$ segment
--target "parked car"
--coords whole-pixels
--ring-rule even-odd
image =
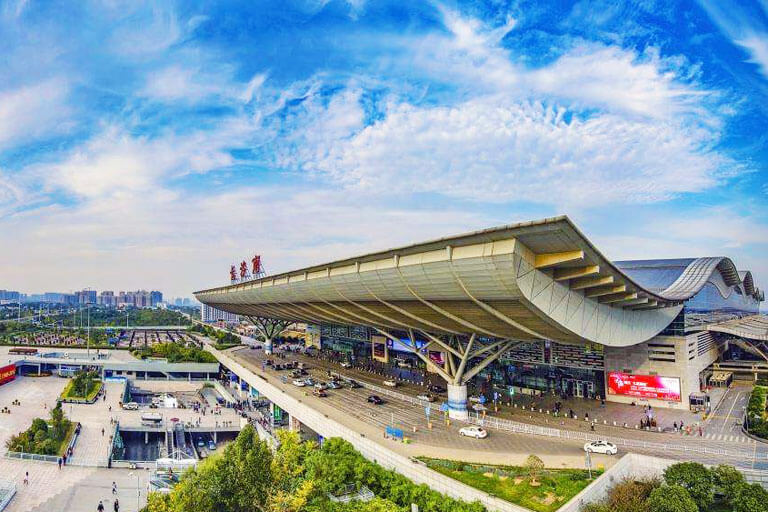
[[[444,393],[447,389],[438,385],[430,385],[427,390],[433,393]]]
[[[434,402],[436,400],[435,399],[432,395],[428,394],[422,394],[424,393],[417,395],[417,399],[424,401],[430,402]]]
[[[216,448],[216,444],[213,440],[209,440],[208,443],[208,449],[211,450],[215,450]]]
[[[350,362],[346,361],[345,361],[341,363],[341,366],[344,368],[349,368],[353,365]]]
[[[370,395],[367,399],[368,403],[372,403],[376,405],[382,405],[385,401],[378,396],[376,395]]]
[[[292,381],[293,385],[294,385],[298,387],[302,387],[306,386],[306,382],[303,380],[299,379],[295,379]]]
[[[383,383],[385,386],[392,387],[397,387],[398,384],[397,381],[390,379],[386,379],[388,380],[384,380]]]
[[[123,409],[128,410],[138,410],[139,408],[139,404],[135,402],[130,402],[123,404]]]
[[[200,447],[205,447],[205,443],[202,437],[199,437],[197,441],[197,446]]]
[[[290,373],[292,374],[290,374],[292,378],[297,378],[301,377],[301,373],[299,370],[295,370]]]
[[[307,386],[313,386],[315,385],[315,381],[311,378],[306,378],[304,381]]]
[[[324,382],[318,382],[314,385],[315,389],[322,390],[324,391],[325,390],[328,388],[327,384]]]
[[[614,455],[617,453],[618,449],[616,445],[610,442],[600,440],[596,441],[589,442],[584,445],[584,452],[598,453],[610,455]]]
[[[354,380],[350,379],[348,382],[348,386],[351,388],[355,389],[356,388],[360,388],[362,387],[359,383]]]
[[[330,389],[342,389],[342,385],[339,382],[335,381],[329,381],[327,384],[327,388]]]
[[[313,395],[315,396],[322,397],[326,397],[328,396],[326,392],[322,389],[315,387],[315,388],[313,391]]]
[[[459,435],[467,437],[472,437],[478,439],[482,439],[486,438],[488,434],[486,430],[478,426],[469,426],[459,429]]]

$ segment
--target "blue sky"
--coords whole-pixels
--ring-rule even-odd
[[[36,292],[92,287],[100,289],[158,288],[173,296],[227,281],[228,264],[260,251],[270,272],[489,226],[567,213],[611,259],[729,255],[741,269],[752,269],[759,287],[768,286],[768,219],[768,2],[417,2],[385,1],[139,2],[50,2],[0,0],[0,241],[0,287]]]

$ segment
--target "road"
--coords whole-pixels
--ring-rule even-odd
[[[234,349],[227,352],[252,371],[278,377],[270,382],[286,377],[287,382],[279,385],[288,392],[302,396],[305,401],[329,406],[338,413],[336,419],[343,422],[347,418],[362,422],[381,432],[385,426],[393,422],[404,430],[414,441],[412,454],[428,454],[465,460],[502,461],[518,460],[531,453],[568,460],[577,466],[583,459],[583,442],[497,431],[492,431],[489,437],[481,441],[459,437],[456,433],[462,424],[457,422],[447,426],[434,416],[438,413],[433,410],[433,430],[428,430],[424,407],[386,396],[387,402],[380,406],[367,403],[366,399],[371,392],[365,389],[328,390],[328,398],[313,397],[307,389],[293,386],[287,372],[277,372],[269,368],[262,370],[263,351],[258,350]],[[618,431],[625,437],[676,446],[676,450],[664,450],[657,447],[631,449],[635,452],[664,457],[698,461],[711,464],[726,462],[744,467],[768,469],[768,447],[761,443],[740,444],[724,440],[707,439],[706,446],[722,452],[715,454],[700,453],[703,439],[698,437],[687,437],[620,429]],[[380,378],[348,369],[343,369],[330,362],[291,354],[286,360],[303,359],[311,365],[310,374],[316,379],[327,380],[327,368],[362,381],[368,380],[380,386]],[[514,420],[537,423],[539,415],[518,413],[514,416]],[[422,389],[403,385],[397,391],[415,394]],[[603,432],[616,432],[612,427],[603,427]],[[550,426],[566,427],[553,422]],[[691,449],[687,453],[680,449]]]

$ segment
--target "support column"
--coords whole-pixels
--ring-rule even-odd
[[[450,419],[465,420],[468,418],[467,402],[468,402],[467,397],[468,393],[466,384],[457,385],[455,384],[447,384],[448,403],[449,411],[448,411]]]
[[[145,444],[148,444],[149,440],[149,434],[148,436],[149,432],[147,431],[145,431]]]
[[[294,417],[296,416],[290,415],[289,416],[289,431],[296,432],[300,431],[301,424],[299,420]]]
[[[265,339],[265,340],[263,344],[264,353],[267,354],[272,354],[273,352],[273,344],[271,339]]]

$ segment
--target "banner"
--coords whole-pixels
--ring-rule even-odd
[[[386,363],[388,362],[388,352],[387,339],[383,336],[375,335],[371,336],[372,350],[372,359],[379,361]]]
[[[608,372],[608,393],[617,395],[632,396],[640,398],[656,399],[666,401],[681,401],[680,386],[680,378],[629,374],[618,372]]]
[[[15,363],[1,367],[0,368],[0,385],[7,383],[15,379],[16,373],[16,368]]]

